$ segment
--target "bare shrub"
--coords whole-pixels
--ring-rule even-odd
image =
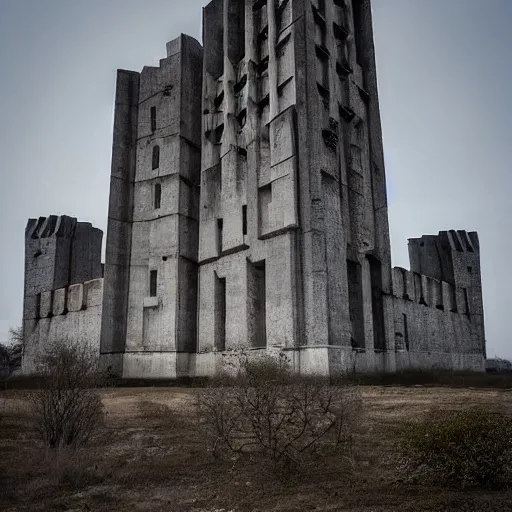
[[[61,343],[57,343],[42,357],[40,371],[42,375],[43,389],[29,395],[36,418],[37,429],[43,442],[51,448],[76,447],[86,444],[102,425],[103,421],[103,407],[97,388],[101,386],[102,380],[98,370],[98,359],[87,346],[72,345]]]
[[[353,386],[331,385],[328,380],[319,378],[305,378],[294,375],[286,358],[282,353],[279,357],[265,356],[252,360],[243,352],[237,356],[235,375],[230,377],[225,375],[213,381],[208,388],[199,392],[199,406],[212,451],[216,457],[226,452],[241,454],[259,451],[274,463],[289,468],[299,466],[315,454],[337,449],[346,457],[351,458],[353,436],[357,419],[361,410],[358,390]]]
[[[414,479],[446,485],[456,485],[462,487],[482,487],[499,488],[512,484],[512,426],[510,419],[501,414],[492,413],[482,409],[475,408],[454,412],[434,409],[420,422],[406,425],[402,430],[403,469]]]

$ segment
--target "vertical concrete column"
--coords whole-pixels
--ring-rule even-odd
[[[133,190],[135,175],[139,90],[139,73],[120,70],[117,76],[113,147],[107,238],[101,342],[101,354],[120,353],[124,351],[126,334],[131,244],[133,205]]]
[[[277,36],[276,7],[276,0],[267,0],[267,7],[268,29],[269,51],[269,90],[270,112],[270,120],[273,120],[279,112],[278,85],[278,64],[276,52]]]

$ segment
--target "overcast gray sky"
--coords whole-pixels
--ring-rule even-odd
[[[512,0],[373,0],[374,20],[380,94],[387,172],[393,264],[408,268],[407,238],[449,229],[477,230],[480,234],[488,354],[512,358],[509,317],[510,276],[508,267],[512,246],[512,217],[509,212],[512,178],[509,166],[512,126],[512,101],[509,93],[512,82]],[[206,0],[0,0],[0,153],[2,158],[0,188],[0,340],[6,338],[8,327],[20,324],[22,313],[24,230],[28,218],[56,214],[73,215],[106,231],[115,75],[117,68],[140,70],[145,65],[156,65],[165,55],[165,43],[183,32],[200,39],[201,9]]]

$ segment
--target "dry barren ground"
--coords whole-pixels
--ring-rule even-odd
[[[182,511],[186,512],[241,511],[403,511],[512,511],[512,492],[465,492],[410,484],[400,481],[395,454],[395,427],[403,421],[420,417],[433,405],[451,409],[471,405],[483,405],[499,409],[510,409],[512,391],[432,388],[364,387],[362,391],[366,411],[362,433],[357,440],[357,462],[350,468],[337,457],[324,458],[300,474],[280,476],[261,460],[237,460],[217,461],[207,452],[196,411],[195,390],[176,388],[130,388],[107,390],[103,392],[106,415],[106,432],[87,449],[71,457],[62,456],[58,461],[37,445],[31,416],[22,391],[0,392],[0,511]]]

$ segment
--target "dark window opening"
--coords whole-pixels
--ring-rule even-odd
[[[242,205],[242,227],[243,235],[247,235],[247,205]]]
[[[224,130],[224,124],[220,124],[215,130],[214,135],[214,139],[213,143],[216,144],[221,144]]]
[[[215,273],[214,297],[215,303],[215,330],[214,335],[215,349],[218,351],[224,351],[226,348],[225,344],[226,342],[226,278],[219,278]]]
[[[222,250],[223,229],[223,219],[217,219],[217,250],[219,255],[221,254]]]
[[[154,207],[155,209],[159,209],[161,206],[161,184],[156,184],[154,188]]]
[[[348,75],[352,73],[352,69],[351,69],[349,64],[346,60],[342,63],[338,62],[336,64],[336,70],[338,75],[342,78],[344,78]]]
[[[239,129],[241,129],[245,126],[247,118],[247,109],[243,109],[237,116],[237,120],[239,125]]]
[[[374,348],[377,350],[386,350],[385,331],[384,310],[382,284],[382,266],[380,261],[372,256],[368,256],[370,267],[370,274],[372,298],[373,327],[374,335]]]
[[[152,297],[156,297],[157,295],[157,270],[151,270],[150,273],[150,296]]]
[[[334,131],[326,129],[322,130],[322,135],[325,145],[331,150],[335,152],[336,152],[339,140],[338,133]]]
[[[268,25],[264,27],[258,35],[258,44],[260,44],[268,39]]]
[[[250,316],[251,321],[250,332],[250,343],[252,348],[264,348],[267,346],[266,329],[266,274],[265,261],[254,263],[248,262],[247,276],[248,278],[248,288],[252,312]]]
[[[37,250],[35,254],[34,253],[34,258],[37,258],[42,255],[42,251],[41,250]]]
[[[244,148],[237,146],[236,150],[237,152],[242,158],[247,159],[247,150]]]
[[[158,169],[160,164],[160,147],[157,145],[153,147],[152,158],[152,170]]]
[[[345,41],[349,35],[349,33],[347,29],[343,27],[340,26],[334,22],[333,23],[333,29],[335,38],[339,40],[340,41]]]
[[[325,9],[326,5],[325,4],[325,0],[318,0],[318,9],[322,15],[325,15]]]
[[[152,106],[154,107],[151,107],[151,131],[154,132],[155,132],[157,128],[156,123],[156,107]]]
[[[240,80],[239,82],[235,84],[234,89],[234,94],[237,95],[243,90],[247,83],[247,75],[244,75]]]
[[[265,107],[269,105],[269,95],[267,94],[258,104],[258,111],[260,115],[264,111]]]
[[[409,332],[408,328],[407,315],[403,313],[404,338],[404,341],[406,350],[409,351]]]
[[[470,274],[471,272],[472,274],[473,270],[472,266],[468,266],[467,269]]]
[[[266,6],[267,3],[266,0],[256,0],[253,6],[253,12],[255,12]]]
[[[355,115],[355,113],[350,107],[340,106],[339,109],[339,113],[341,118],[348,123],[349,123],[354,119]]]
[[[215,98],[214,103],[215,109],[218,110],[222,104],[224,100],[224,91],[223,91]]]
[[[328,61],[330,54],[328,50],[325,46],[316,45],[316,54],[319,59],[324,61]]]
[[[269,57],[266,57],[262,60],[261,60],[257,67],[257,72],[260,76],[262,74],[267,70],[268,70],[269,61]]]
[[[352,261],[347,261],[348,293],[349,291],[349,312],[352,330],[352,347],[361,349],[365,348],[364,319],[363,291],[362,280],[362,269],[360,264]]]

